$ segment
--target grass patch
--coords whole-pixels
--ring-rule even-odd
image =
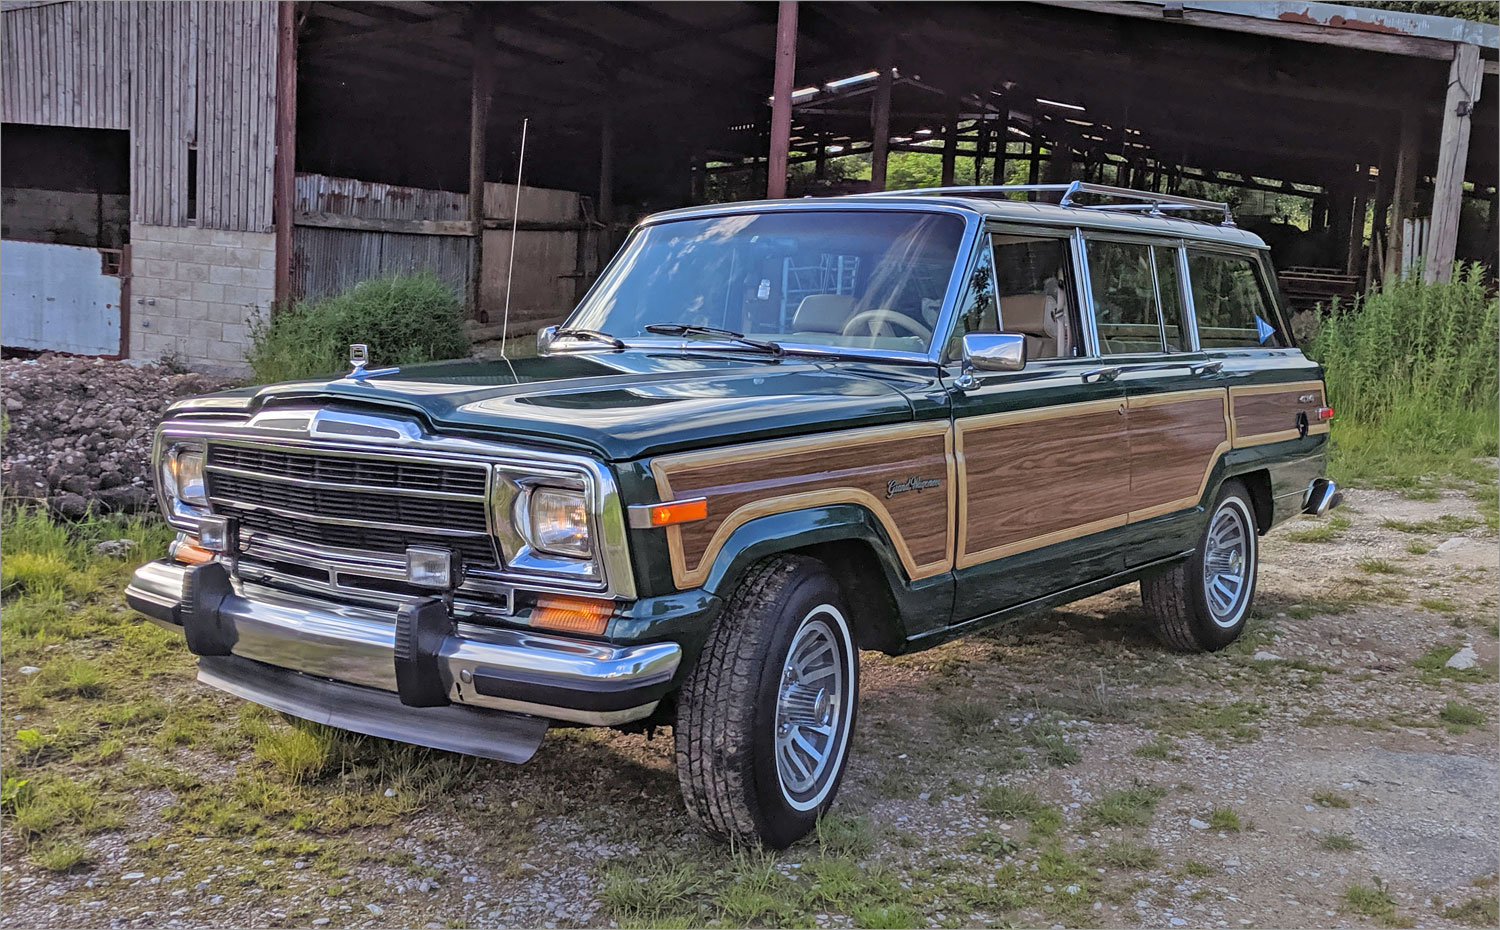
[[[1419,670],[1422,679],[1429,684],[1435,684],[1441,679],[1469,682],[1487,681],[1495,678],[1494,663],[1479,665],[1465,669],[1451,668],[1445,663],[1463,647],[1453,644],[1433,648],[1413,662],[1413,666]]]
[[[1445,614],[1453,614],[1459,611],[1459,605],[1450,598],[1443,596],[1436,596],[1419,599],[1419,605],[1426,609]]]
[[[1312,800],[1320,806],[1328,808],[1347,809],[1351,807],[1351,800],[1333,791],[1321,790],[1312,793]]]
[[[1416,555],[1424,555],[1434,550],[1434,546],[1420,539],[1413,539],[1408,542],[1405,548],[1407,552]]]
[[[1487,718],[1484,712],[1476,708],[1450,700],[1438,712],[1438,718],[1449,728],[1450,732],[1460,733],[1472,728],[1482,726]]]
[[[1217,808],[1210,813],[1208,822],[1211,829],[1220,832],[1226,832],[1239,833],[1242,828],[1241,821],[1237,813],[1229,808]]]
[[[1158,802],[1165,794],[1164,790],[1155,786],[1139,784],[1132,787],[1108,792],[1084,808],[1084,819],[1086,823],[1099,826],[1126,827],[1147,826],[1151,821]]]
[[[1395,575],[1404,574],[1403,570],[1396,564],[1388,560],[1376,558],[1365,558],[1358,561],[1356,565],[1359,569],[1367,574],[1374,574]]]
[[[1300,543],[1326,543],[1338,540],[1352,524],[1348,517],[1338,514],[1332,514],[1320,519],[1305,518],[1299,527],[1284,534],[1284,538],[1290,541]]]
[[[1459,904],[1445,907],[1442,912],[1444,917],[1474,927],[1494,927],[1500,924],[1500,900],[1491,895],[1470,898]]]
[[[979,807],[988,814],[1002,820],[1028,819],[1042,810],[1044,805],[1033,792],[1007,785],[996,785],[984,789],[979,796]]]
[[[1114,842],[1102,847],[1092,847],[1085,853],[1087,861],[1098,867],[1138,870],[1154,869],[1160,864],[1160,852],[1155,848],[1120,842]]]
[[[1330,832],[1321,835],[1319,839],[1320,848],[1331,851],[1355,851],[1361,849],[1362,845],[1350,834],[1341,832]]]
[[[1150,742],[1137,746],[1131,752],[1137,757],[1157,761],[1164,761],[1179,762],[1183,761],[1182,757],[1176,753],[1177,747],[1173,741],[1165,737],[1158,737]]]
[[[1355,913],[1370,918],[1383,927],[1396,928],[1408,926],[1408,922],[1397,918],[1396,903],[1384,882],[1379,877],[1373,877],[1371,885],[1356,884],[1348,888],[1344,895],[1344,902],[1347,908]]]
[[[1483,525],[1482,521],[1473,517],[1445,514],[1433,519],[1418,521],[1408,521],[1393,519],[1382,520],[1380,525],[1385,528],[1408,534],[1433,535],[1451,535],[1477,528]]]
[[[1182,872],[1188,876],[1202,878],[1218,874],[1219,870],[1216,866],[1194,859],[1189,859],[1182,865]]]

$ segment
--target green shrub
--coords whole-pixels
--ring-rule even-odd
[[[1480,265],[1459,266],[1451,283],[1425,284],[1418,280],[1404,280],[1372,293],[1351,307],[1334,307],[1307,349],[1325,368],[1329,400],[1337,412],[1332,431],[1334,471],[1346,481],[1379,480],[1405,482],[1433,473],[1478,477],[1473,458],[1496,455],[1500,437],[1496,400],[1500,387],[1500,365],[1495,348],[1500,336],[1500,301],[1487,292]]]
[[[251,323],[251,347],[246,356],[257,380],[265,383],[340,374],[348,369],[348,345],[361,342],[369,346],[372,367],[421,363],[466,355],[469,345],[463,330],[460,300],[446,284],[429,272],[362,282],[340,295],[299,302],[272,315],[269,321],[260,318]]]

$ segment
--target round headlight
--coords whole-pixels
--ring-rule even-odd
[[[191,506],[207,508],[208,502],[203,475],[203,453],[201,449],[173,446],[163,458],[161,473],[162,486],[168,498]]]
[[[546,487],[537,487],[530,491],[527,502],[527,526],[530,545],[539,551],[554,555],[581,558],[588,558],[592,553],[586,492],[581,490]]]

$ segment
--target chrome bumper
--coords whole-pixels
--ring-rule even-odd
[[[450,703],[590,725],[617,725],[649,716],[669,688],[681,658],[681,647],[671,642],[618,646],[543,634],[458,623],[435,651],[436,669]],[[184,623],[211,611],[214,621],[230,631],[232,656],[394,695],[398,692],[396,665],[396,617],[392,613],[293,596],[273,589],[238,583],[215,604],[195,608],[187,582],[193,567],[159,560],[137,570],[125,594],[130,605],[164,627],[182,632]],[[221,687],[214,675],[200,673],[201,680]],[[400,712],[430,710],[396,704]],[[297,716],[316,716],[277,706]],[[271,702],[225,688],[262,703]]]

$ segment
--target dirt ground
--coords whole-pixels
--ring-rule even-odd
[[[1242,641],[1214,656],[1169,654],[1148,635],[1134,585],[988,633],[896,660],[867,653],[852,768],[821,834],[777,856],[719,849],[693,830],[677,794],[670,731],[654,736],[554,730],[531,764],[517,767],[425,754],[372,763],[354,787],[348,768],[278,788],[280,802],[244,802],[247,785],[283,786],[289,763],[247,743],[126,750],[109,778],[127,781],[123,823],[88,836],[86,859],[67,872],[39,868],[10,829],[0,879],[4,926],[521,926],[638,925],[1260,927],[1495,926],[1500,824],[1497,770],[1497,542],[1471,497],[1455,490],[1412,501],[1393,492],[1353,491],[1337,519],[1299,521],[1265,539],[1254,620]],[[443,787],[391,815],[331,819],[331,810],[376,810],[380,797],[410,797],[413,780],[441,777]],[[193,810],[186,798],[227,809],[261,810],[264,820],[248,824]],[[251,712],[225,697],[195,696],[230,721]],[[184,772],[182,783],[127,766],[130,758]],[[50,712],[8,705],[6,741],[25,716]],[[1473,668],[1448,668],[1449,657],[1472,648]]]

